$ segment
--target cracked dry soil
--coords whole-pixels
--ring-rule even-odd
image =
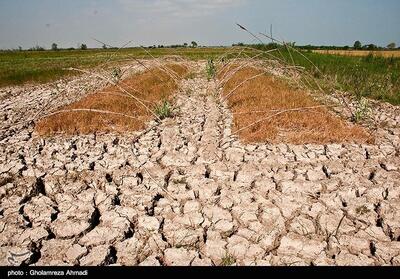
[[[201,76],[182,82],[181,89],[176,98],[175,117],[159,123],[151,122],[147,131],[120,136],[100,135],[66,137],[58,136],[44,140],[34,135],[32,123],[23,124],[19,130],[6,129],[10,119],[16,121],[28,119],[34,111],[44,103],[46,96],[43,86],[19,92],[17,97],[28,101],[32,108],[22,108],[7,95],[11,92],[2,91],[3,121],[0,142],[0,265],[184,265],[201,266],[230,264],[241,265],[400,265],[400,202],[399,115],[397,107],[385,108],[374,112],[377,117],[392,121],[392,125],[376,130],[377,143],[373,145],[336,144],[324,145],[253,144],[245,145],[231,135],[232,117],[225,104],[221,104],[215,92],[215,84]],[[67,91],[83,91],[78,85],[78,89],[67,87]],[[199,71],[204,71],[205,63],[197,65]],[[86,81],[95,86],[96,80]]]

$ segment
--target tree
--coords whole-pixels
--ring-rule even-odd
[[[83,50],[87,50],[87,45],[85,44],[81,44],[80,49]]]
[[[36,46],[29,49],[29,51],[44,51],[45,49],[45,48],[38,45],[36,45]]]
[[[374,44],[367,44],[369,45],[364,45],[362,48],[362,49],[367,50],[376,50],[378,47]]]
[[[198,46],[197,42],[193,41],[191,43],[193,48],[196,48]]]
[[[354,44],[354,49],[358,50],[362,48],[362,43],[360,41],[356,41]]]
[[[387,45],[388,50],[389,49],[395,49],[396,47],[396,43],[393,42]]]
[[[184,43],[184,47],[187,47],[188,45],[188,43]]]
[[[58,45],[55,43],[53,43],[51,47],[51,48],[53,51],[57,51],[58,49]]]
[[[102,48],[105,49],[107,49],[107,45],[105,44],[103,44]]]

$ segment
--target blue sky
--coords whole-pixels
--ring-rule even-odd
[[[365,44],[372,43],[384,46],[391,42],[400,43],[400,0],[394,0],[0,0],[0,48],[32,47],[37,44],[49,48],[54,41],[61,47],[75,47],[82,42],[93,48],[100,45],[90,38],[95,38],[117,47],[133,39],[133,45],[171,44],[195,41],[202,45],[229,45],[236,42],[252,42],[252,37],[235,27],[235,22],[245,25],[254,32],[265,32],[273,24],[275,36],[279,39],[295,42],[299,44],[332,45],[352,45],[356,39]]]

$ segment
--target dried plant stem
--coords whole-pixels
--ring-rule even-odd
[[[261,72],[263,73],[258,74],[246,79],[243,81],[232,90],[224,97],[223,96],[222,102],[230,98],[236,91],[237,90],[246,83],[259,77],[265,75],[265,72]]]
[[[263,45],[264,43],[263,41],[249,30],[245,27],[240,24],[236,23],[237,26],[243,30],[247,32],[252,36]]]
[[[113,96],[126,97],[131,98],[131,96],[129,96],[123,93],[120,93],[110,92],[105,91],[103,92],[94,93],[97,94],[108,95]],[[136,97],[138,99],[145,103],[154,104],[153,102],[146,100]],[[128,86],[128,88],[133,88],[129,86]]]
[[[179,84],[178,77],[175,72],[171,71],[166,67],[164,67],[162,63],[160,63],[158,59],[153,56],[150,52],[143,47],[141,47],[146,53],[147,54],[152,58],[154,62],[158,64],[157,67],[171,77],[177,85]]]
[[[216,58],[216,64],[218,64],[222,63],[224,59],[228,57],[229,55],[233,54],[238,53],[236,56],[236,58],[238,58],[244,50],[244,48],[239,48],[238,50],[240,50],[239,53],[235,47],[234,49],[233,47],[233,49],[226,52]]]
[[[220,80],[217,84],[217,87],[220,87],[231,79],[237,72],[246,67],[252,64],[254,64],[258,62],[254,60],[260,55],[257,55],[250,60],[242,64],[230,71],[227,71]]]
[[[73,68],[69,68],[69,70],[72,70],[81,72],[94,75],[104,80],[118,88],[121,91],[134,99],[139,103],[148,111],[159,121],[161,121],[161,119],[146,105],[135,96],[123,88],[119,85],[107,78],[101,75],[96,74],[89,71]]]
[[[272,115],[265,118],[259,120],[234,132],[231,136],[233,136],[239,134],[240,132],[250,128],[258,124],[269,120],[280,115],[288,113],[299,112],[312,110],[323,107],[327,107],[324,105],[319,105],[321,106],[305,107],[290,109],[282,110]]]
[[[175,196],[169,193],[169,191],[162,186],[160,186],[156,180],[155,180],[146,167],[143,167],[146,172],[153,181],[157,186],[160,189],[165,193],[171,198],[174,200],[178,200]]]
[[[94,109],[69,109],[67,110],[59,110],[55,112],[51,113],[48,114],[42,117],[43,118],[59,114],[73,112],[90,112],[103,114],[107,114],[112,115],[121,116],[137,120],[140,118],[121,113],[114,112],[102,110]]]
[[[111,52],[107,60],[103,63],[98,66],[98,68],[102,68],[106,65],[108,65],[113,57],[121,50],[133,42],[131,39],[130,41],[129,41],[120,47],[115,51]],[[102,44],[112,48],[115,48],[115,46],[112,46],[101,41],[95,38],[91,38],[95,41]]]
[[[169,191],[159,184],[151,174],[149,170],[142,164],[138,169],[143,168],[152,181],[154,182],[157,187],[171,198],[176,201],[178,200],[175,196],[170,193],[169,192]],[[138,157],[135,153],[135,150],[133,145],[132,147],[132,153],[135,157],[138,162],[140,162],[139,158]],[[149,132],[148,131],[153,129],[155,127],[149,127],[147,130],[142,132],[141,135],[140,135],[135,138],[138,138],[145,133]]]
[[[233,113],[233,115],[237,115],[252,114],[264,114],[266,113],[279,112],[283,110],[275,109],[274,110],[270,110],[256,111],[249,111],[243,112]],[[337,107],[337,105],[325,105],[325,107]],[[324,107],[323,105],[322,107]]]
[[[295,48],[291,46],[287,46],[296,52],[304,58],[310,63],[312,63],[310,64],[314,66],[312,67],[316,67],[315,68],[322,76],[323,74],[317,66],[306,56],[300,51]],[[260,35],[264,36],[271,39],[270,36],[267,35],[263,33],[260,33]],[[281,44],[285,44],[285,43],[275,39],[274,40]]]
[[[295,62],[289,47],[288,48],[288,44],[284,42],[284,45],[288,52],[291,59],[292,65],[295,65]]]
[[[132,55],[131,59],[133,59],[128,61],[134,61],[138,64],[144,68],[148,71],[150,71],[150,67],[148,66],[143,62],[138,59]],[[123,75],[129,70],[132,68],[133,68],[134,64],[133,64],[123,71],[122,74]],[[165,82],[167,81],[162,78],[164,77],[158,76],[155,77],[160,80],[161,82]],[[164,72],[163,70],[158,67],[157,68]]]

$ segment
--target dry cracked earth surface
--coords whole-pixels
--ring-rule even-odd
[[[59,136],[43,139],[34,134],[30,119],[61,91],[65,93],[69,102],[102,85],[95,77],[83,77],[58,85],[58,91],[48,85],[31,87],[2,89],[0,93],[1,104],[0,165],[0,265],[143,265],[193,265],[400,265],[400,128],[399,108],[381,104],[374,108],[374,116],[386,125],[376,131],[376,145],[333,144],[329,145],[244,144],[231,134],[232,117],[226,105],[221,103],[215,92],[215,83],[199,75],[195,78],[183,81],[176,98],[175,117],[159,123],[151,122],[146,131],[124,135]],[[199,73],[204,72],[205,63],[197,65]],[[20,123],[18,128],[10,128],[11,124]]]

